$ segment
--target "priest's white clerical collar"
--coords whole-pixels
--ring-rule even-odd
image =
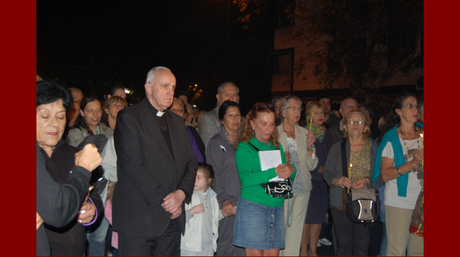
[[[163,116],[165,112],[158,111],[156,115],[156,116],[161,117]]]

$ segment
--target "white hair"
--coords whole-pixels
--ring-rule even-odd
[[[223,83],[218,87],[218,94],[221,94],[223,91],[223,87],[227,85],[231,85],[235,87],[237,91],[238,94],[239,92],[239,88],[232,82],[228,81]]]
[[[162,70],[166,70],[171,71],[169,68],[161,66],[156,66],[158,67],[155,67],[150,70],[147,75],[146,82],[147,83],[151,83],[152,85],[155,78],[155,75],[156,71]]]

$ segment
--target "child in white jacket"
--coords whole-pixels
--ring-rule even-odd
[[[198,163],[198,167],[194,189],[190,203],[185,205],[186,223],[185,233],[181,239],[181,256],[214,256],[214,252],[217,250],[218,228],[219,220],[223,218],[217,199],[217,195],[211,188],[212,180],[213,182],[214,172],[211,165],[204,163]]]

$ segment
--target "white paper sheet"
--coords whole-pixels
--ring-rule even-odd
[[[268,151],[258,151],[259,155],[261,167],[261,170],[264,171],[269,169],[278,167],[278,165],[282,164],[280,150],[270,150]]]

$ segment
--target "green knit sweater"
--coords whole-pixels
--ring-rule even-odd
[[[260,161],[258,152],[248,143],[240,142],[236,152],[236,162],[239,176],[241,183],[241,198],[271,207],[276,207],[280,206],[284,203],[284,199],[271,197],[265,193],[265,189],[260,184],[265,183],[277,176],[275,168],[271,168],[265,171],[261,171]],[[268,150],[276,150],[275,146],[270,141],[268,146],[254,137],[249,141],[261,151]],[[286,163],[286,158],[281,144],[279,144],[281,155],[283,165]],[[296,173],[296,167],[293,164],[294,170],[291,178],[293,181]]]

